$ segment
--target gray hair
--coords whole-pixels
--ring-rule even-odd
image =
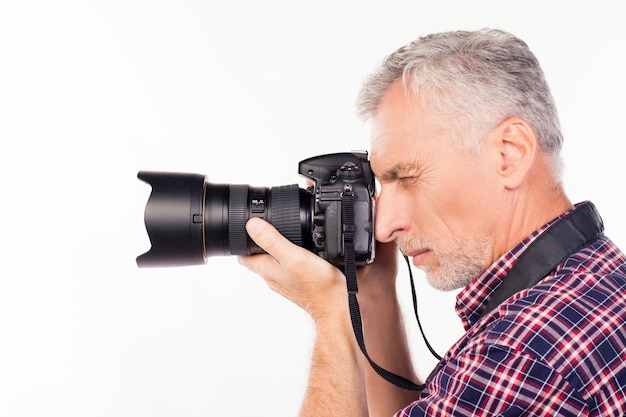
[[[375,113],[385,93],[394,82],[401,78],[408,92],[415,94],[430,111],[445,117],[450,133],[461,143],[477,151],[488,133],[500,123],[510,117],[520,117],[530,124],[537,136],[540,149],[549,155],[556,177],[560,174],[561,164],[559,154],[563,140],[555,104],[543,72],[536,57],[529,49],[526,43],[509,33],[500,30],[485,29],[477,31],[458,31],[433,34],[422,37],[392,53],[365,82],[360,92],[357,108],[360,115],[365,119],[371,118]]]

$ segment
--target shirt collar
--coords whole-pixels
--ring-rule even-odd
[[[486,306],[493,293],[503,280],[511,268],[520,256],[533,241],[559,219],[571,212],[567,211],[539,228],[509,251],[496,260],[493,264],[474,280],[457,295],[455,310],[461,320],[466,331],[479,321]]]

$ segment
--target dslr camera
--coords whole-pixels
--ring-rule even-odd
[[[245,184],[212,184],[203,174],[139,171],[138,178],[152,186],[152,191],[145,207],[144,222],[151,244],[150,250],[136,258],[139,267],[160,267],[205,264],[209,256],[230,255],[248,255],[264,252],[248,236],[244,226],[250,217],[261,217],[275,226],[288,240],[313,252],[336,266],[344,266],[347,251],[353,252],[356,266],[373,262],[375,245],[374,232],[374,201],[375,183],[366,152],[349,152],[322,155],[309,158],[299,163],[299,174],[311,180],[313,185],[304,189],[295,184],[272,187],[255,187]]]

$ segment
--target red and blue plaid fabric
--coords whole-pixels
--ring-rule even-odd
[[[456,310],[467,332],[447,353],[440,364],[440,370],[416,402],[397,413],[395,417],[436,416],[546,416],[586,416],[621,417],[626,414],[626,258],[608,237],[602,237],[574,254],[537,285],[514,295],[485,317],[481,317],[489,297],[527,246],[554,222],[550,222],[502,257],[458,295]]]

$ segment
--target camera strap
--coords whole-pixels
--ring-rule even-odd
[[[496,308],[504,301],[518,292],[535,285],[548,275],[560,264],[577,251],[601,237],[604,229],[602,220],[594,205],[590,202],[584,202],[552,225],[529,245],[507,274],[506,279],[496,288],[483,313],[483,317]],[[357,296],[358,291],[354,247],[354,197],[345,192],[343,198],[344,230],[344,251],[345,263],[344,272],[347,282],[350,314],[355,337],[362,352],[374,370],[387,381],[405,390],[422,391],[442,367],[440,362],[427,379],[425,384],[416,384],[377,365],[369,356],[365,347],[361,316]],[[428,343],[422,330],[417,311],[414,286],[411,273],[414,306],[417,320],[429,350],[441,360]]]
[[[403,377],[389,371],[383,368],[374,362],[369,355],[365,347],[360,309],[357,297],[358,290],[354,242],[355,238],[354,207],[354,194],[350,191],[343,191],[342,196],[343,234],[344,252],[344,274],[346,278],[350,314],[353,330],[358,344],[361,351],[373,369],[383,378],[389,382],[403,389],[415,391],[420,391],[424,389],[426,385],[419,385]]]
[[[483,317],[496,308],[504,301],[514,294],[535,285],[575,252],[602,236],[604,229],[603,222],[593,203],[588,201],[581,204],[550,226],[547,230],[532,241],[508,272],[505,279],[495,290],[482,314]]]

